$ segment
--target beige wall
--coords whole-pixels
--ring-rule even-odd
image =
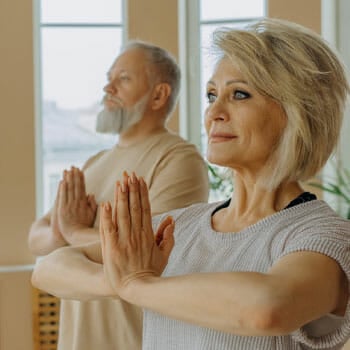
[[[32,34],[33,30],[31,2],[18,0],[0,0],[0,85],[1,117],[0,160],[1,164],[0,199],[1,226],[0,237],[0,265],[13,264],[25,264],[33,261],[26,246],[26,236],[29,224],[34,219],[35,211],[35,179],[34,134],[33,49],[33,39]]]
[[[149,0],[145,1],[135,0],[128,0],[127,10],[128,18],[128,26],[127,30],[128,34],[128,39],[138,39],[148,41],[166,49],[174,55],[178,61],[178,26],[177,19],[178,9],[177,0]],[[167,125],[174,131],[179,131],[178,120],[178,109],[176,109],[174,114]]]
[[[34,122],[33,41],[32,2],[20,0],[0,0],[0,86],[1,116],[0,179],[0,208],[1,218],[0,241],[0,266],[30,264],[33,260],[26,247],[26,238],[29,225],[35,215],[35,165]],[[4,272],[0,269],[0,350],[32,350],[31,327],[31,300],[29,280],[31,272]],[[178,57],[177,1],[163,0],[129,0],[128,9],[128,37],[150,41],[167,49]],[[293,20],[320,31],[320,0],[270,0],[269,16]],[[177,131],[177,117],[171,121],[171,127]]]
[[[284,19],[296,22],[312,29],[319,33],[321,29],[321,0],[268,0],[268,17],[274,17]]]
[[[13,0],[0,0],[0,78],[1,127],[0,148],[0,215],[1,219],[0,234],[0,350],[32,350],[30,271],[24,271],[14,272],[8,271],[7,265],[21,265],[33,263],[33,259],[27,248],[27,233],[29,225],[35,216],[35,185],[34,128],[33,52],[33,39],[32,6],[31,1]]]

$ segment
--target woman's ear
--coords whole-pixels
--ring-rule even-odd
[[[156,84],[153,90],[152,97],[152,102],[151,100],[153,110],[158,110],[165,106],[167,104],[169,97],[171,93],[171,88],[169,84],[167,83],[158,83],[160,84]]]

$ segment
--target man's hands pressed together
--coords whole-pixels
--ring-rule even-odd
[[[79,230],[93,227],[97,210],[97,205],[94,196],[86,194],[84,176],[83,172],[77,168],[73,167],[69,170],[65,170],[63,177],[59,185],[57,196],[52,214],[51,226],[55,235],[61,234],[64,239],[69,242],[73,233]]]

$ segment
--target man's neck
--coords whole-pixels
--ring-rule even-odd
[[[120,147],[125,148],[129,147],[141,142],[151,136],[157,134],[162,133],[167,131],[167,130],[164,125],[155,125],[152,127],[146,127],[146,128],[139,124],[136,124],[136,125],[132,127],[128,130],[126,132],[122,133],[119,135],[118,144]]]

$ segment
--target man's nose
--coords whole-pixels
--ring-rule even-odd
[[[111,85],[113,84],[109,83],[105,85],[103,89],[103,90],[105,93],[109,93],[111,94],[115,93],[115,88]]]

